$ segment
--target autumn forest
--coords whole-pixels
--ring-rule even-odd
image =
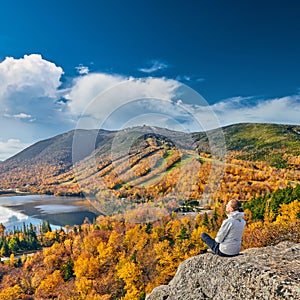
[[[184,260],[199,253],[206,248],[198,236],[204,231],[215,236],[222,222],[226,218],[225,205],[231,199],[242,200],[247,223],[243,238],[243,249],[276,244],[284,239],[300,243],[300,126],[263,124],[238,124],[223,128],[221,138],[215,132],[185,134],[164,129],[142,127],[120,132],[100,131],[96,133],[82,130],[78,133],[84,146],[80,153],[74,153],[73,131],[38,143],[0,164],[0,191],[12,189],[18,193],[35,194],[74,195],[88,198],[99,212],[98,219],[58,230],[52,230],[49,223],[44,222],[39,226],[31,226],[8,231],[0,223],[0,255],[4,258],[0,266],[0,299],[143,299],[156,286],[168,283],[174,275],[179,264]],[[88,135],[94,144],[91,150],[88,145]],[[212,149],[222,146],[222,151],[217,152]]]

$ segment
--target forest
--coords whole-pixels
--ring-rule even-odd
[[[197,214],[196,218],[188,215],[179,217],[176,213],[152,223],[132,223],[110,217],[99,217],[91,224],[87,223],[63,230],[53,231],[46,221],[38,229],[32,226],[13,232],[6,232],[5,228],[1,225],[1,255],[10,254],[9,258],[0,264],[0,299],[119,299],[142,300],[156,286],[168,283],[174,275],[179,264],[184,260],[192,256],[198,255],[206,247],[199,238],[201,232],[205,231],[214,236],[225,217],[224,203],[217,202],[212,214]],[[300,242],[300,184],[296,186],[278,190],[265,196],[259,196],[244,203],[247,225],[243,238],[243,249],[254,247],[262,247],[276,244],[281,241],[286,240]],[[18,254],[31,249],[37,250],[34,256],[28,256],[24,253],[17,258]]]

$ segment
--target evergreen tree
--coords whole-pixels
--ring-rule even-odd
[[[41,228],[42,233],[52,232],[50,231],[52,231],[49,221],[47,221],[43,220]]]
[[[179,233],[178,237],[180,240],[189,239],[190,236],[186,227],[184,226],[182,226],[180,234]]]
[[[148,222],[146,225],[146,230],[145,228],[146,233],[151,234],[152,226],[152,224]]]
[[[72,259],[70,258],[69,258],[66,263],[62,266],[61,270],[63,278],[65,282],[69,280],[70,279],[75,276],[74,273],[74,263]]]
[[[206,227],[207,228],[209,228],[209,220],[208,215],[205,211],[202,223],[202,225]]]

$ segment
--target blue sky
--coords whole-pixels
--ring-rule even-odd
[[[5,159],[32,143],[81,126],[114,129],[146,123],[187,131],[203,130],[240,122],[266,122],[292,124],[299,124],[300,98],[299,94],[300,80],[300,2],[296,0],[278,1],[160,1],[68,1],[17,1],[1,2],[0,23],[0,123],[1,128],[0,143],[0,160]]]

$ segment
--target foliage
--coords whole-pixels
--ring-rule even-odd
[[[263,220],[266,214],[271,212],[274,214],[274,218],[278,216],[280,207],[282,204],[288,204],[300,198],[300,185],[298,185],[294,188],[288,187],[284,189],[280,189],[271,194],[269,194],[255,198],[249,201],[244,203],[243,206],[245,209],[249,209],[252,213],[252,219]]]
[[[41,245],[38,239],[37,232],[38,228],[31,224],[28,226],[23,225],[23,230],[15,229],[13,233],[7,236],[3,235],[0,239],[0,256],[8,256],[11,254],[15,254],[28,251],[37,250],[41,248]]]
[[[206,247],[199,237],[204,230],[214,237],[223,220],[225,203],[218,202],[211,213],[199,214],[194,218],[189,216],[179,217],[174,214],[152,223],[138,224],[121,221],[108,217],[100,217],[92,224],[84,224],[79,228],[69,228],[68,233],[61,230],[37,234],[37,238],[41,245],[46,241],[48,246],[44,248],[32,257],[25,257],[17,263],[17,259],[13,256],[4,264],[0,265],[0,299],[24,299],[32,297],[39,299],[53,298],[68,299],[124,299],[142,300],[155,286],[168,283],[174,275],[180,263],[187,258],[198,254]],[[289,188],[275,192],[264,198],[256,198],[249,202],[246,210],[247,216],[247,225],[243,238],[243,248],[267,246],[275,244],[283,240],[300,241],[300,202],[296,199],[299,195],[299,185],[293,189]],[[259,199],[266,199],[270,202],[267,210],[263,211],[261,220],[252,219],[251,214],[256,216],[257,212],[255,205],[259,205]],[[5,241],[16,241],[16,236],[22,236],[24,232],[4,233]],[[30,233],[30,228],[26,228],[26,234]]]

